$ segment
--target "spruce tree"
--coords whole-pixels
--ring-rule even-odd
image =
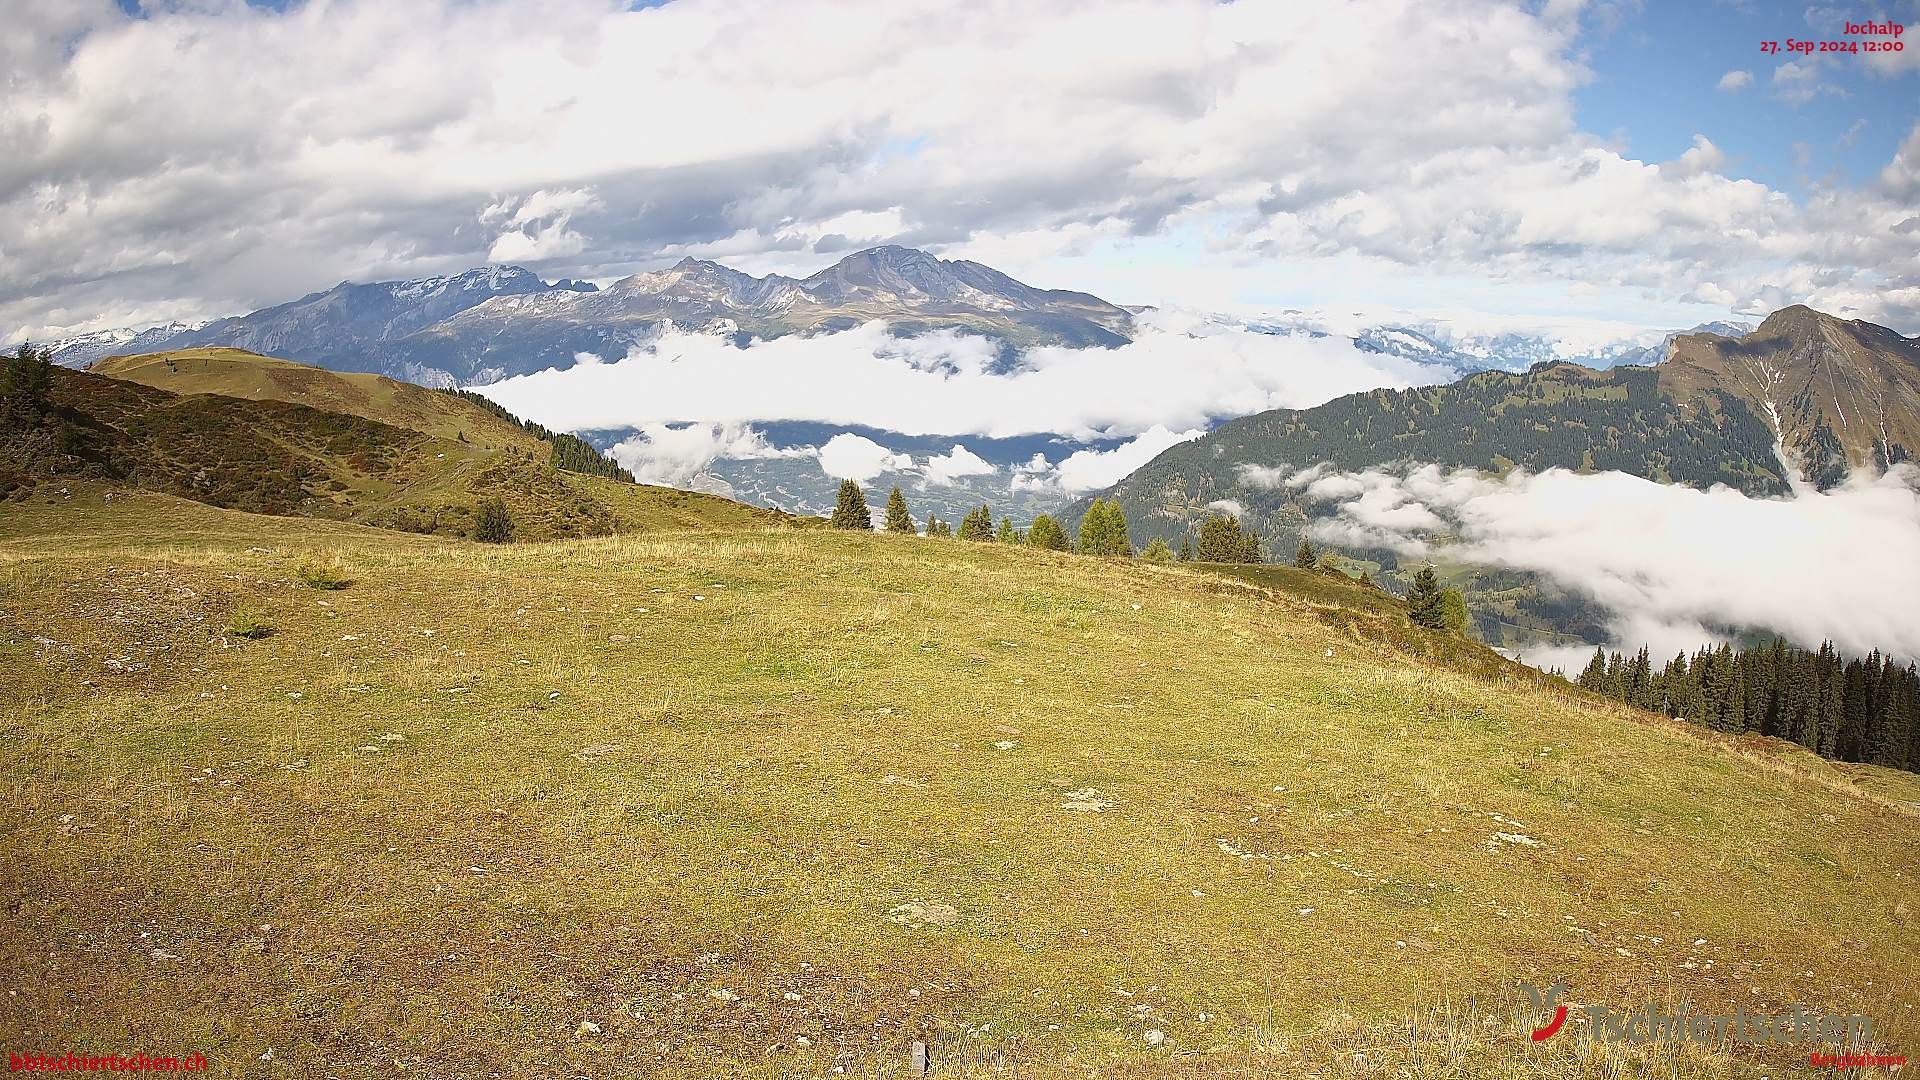
[[[1456,588],[1447,588],[1442,590],[1440,597],[1440,605],[1443,627],[1451,633],[1466,637],[1471,624],[1470,614],[1462,592]]]
[[[1293,565],[1298,568],[1307,569],[1315,569],[1319,563],[1319,555],[1308,538],[1302,537],[1296,551]]]
[[[871,516],[864,495],[857,483],[849,479],[843,481],[839,491],[836,506],[829,520],[829,525],[834,528],[856,530],[872,530]]]
[[[24,342],[0,367],[0,403],[7,410],[28,419],[38,418],[50,409],[49,393],[51,385],[51,351],[37,348]]]
[[[1069,551],[1071,547],[1066,533],[1052,516],[1044,513],[1037,516],[1028,531],[1028,543],[1034,546],[1054,551]]]
[[[1078,536],[1078,550],[1084,554],[1107,556],[1129,556],[1133,554],[1124,513],[1117,499],[1109,500],[1096,498],[1083,517]]]
[[[1604,693],[1607,669],[1606,653],[1602,647],[1596,646],[1595,653],[1586,666],[1575,680],[1576,685],[1592,691]]]
[[[1654,700],[1651,664],[1648,650],[1644,645],[1629,664],[1626,679],[1626,701],[1632,706],[1650,711],[1656,708],[1658,703]]]
[[[1445,617],[1437,575],[1433,567],[1428,564],[1416,573],[1406,598],[1409,617],[1416,625],[1432,629],[1444,629]]]
[[[985,504],[969,512],[962,520],[958,534],[959,539],[974,541],[990,541],[994,539],[994,527],[993,518],[989,507]]]
[[[1174,561],[1176,555],[1163,538],[1155,537],[1141,553],[1141,558],[1146,561],[1158,563],[1166,563]]]
[[[1017,543],[1019,539],[1018,535],[1010,520],[1003,517],[996,538],[1000,543]]]
[[[916,531],[901,489],[896,485],[889,494],[885,514],[885,530],[892,533],[912,534]]]
[[[1193,561],[1194,556],[1192,547],[1191,538],[1183,536],[1181,545],[1178,552],[1178,561]]]
[[[1251,532],[1242,532],[1238,518],[1230,515],[1212,515],[1202,525],[1194,555],[1197,561],[1227,563],[1258,563],[1260,559],[1258,540]]]
[[[509,509],[502,498],[495,496],[482,501],[476,508],[473,529],[474,538],[480,542],[498,544],[507,543],[512,539],[514,528]]]

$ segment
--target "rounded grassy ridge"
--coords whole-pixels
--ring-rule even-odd
[[[1806,1006],[1872,1016],[1883,1047],[1914,1042],[1913,876],[1920,871],[1915,778],[1823,761],[1777,744],[1732,741],[1605,702],[1457,638],[1413,628],[1389,597],[1316,571],[1108,560],[1009,545],[759,525],[505,546],[250,514],[79,485],[45,487],[0,514],[0,714],[6,717],[0,958],[14,974],[4,1016],[18,1043],[198,1051],[228,1074],[489,1076],[820,1076],[905,1066],[912,1041],[1020,1066],[1019,1076],[1354,1075],[1354,1054],[1391,1075],[1605,1076],[1638,1060],[1689,1075],[1736,1076],[1799,1054],[1591,1045],[1577,1008],[1565,1034],[1536,1045],[1520,981],[1569,983],[1565,1001],[1620,1009],[1685,1000],[1717,1012]],[[253,640],[224,633],[239,613],[274,630]],[[352,587],[310,588],[301,569],[319,564]]]

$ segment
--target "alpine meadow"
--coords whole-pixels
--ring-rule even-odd
[[[1920,81],[1912,0],[1881,9],[1500,0],[975,5],[665,0],[12,0],[0,32],[0,894],[0,1033],[13,1073],[180,1072],[254,1080],[1318,1078],[1357,1080],[1901,1077],[1920,1030]]]

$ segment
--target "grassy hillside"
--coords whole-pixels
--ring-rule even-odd
[[[188,354],[109,359],[100,365],[134,380],[56,369],[51,374],[55,423],[0,425],[0,498],[46,482],[92,481],[162,492],[230,509],[347,521],[409,532],[462,536],[471,533],[474,508],[482,499],[498,496],[508,504],[519,539],[578,537],[660,528],[733,527],[787,519],[782,515],[709,496],[631,485],[556,468],[548,444],[470,400],[370,376],[344,376],[234,350],[207,350],[207,358]],[[192,392],[178,393],[150,384],[167,384]]]
[[[1319,575],[1121,563],[1000,545],[762,527],[500,547],[222,511],[187,501],[78,486],[12,502],[0,516],[0,903],[0,961],[11,972],[0,1032],[12,1046],[202,1051],[220,1076],[827,1076],[903,1066],[908,1042],[1019,1064],[1018,1076],[1456,1076],[1781,1075],[1805,1050],[1735,1057],[1689,1048],[1596,1050],[1574,1031],[1538,1045],[1516,980],[1567,980],[1574,1003],[1690,1002],[1715,1011],[1806,1004],[1873,1015],[1882,1047],[1914,1045],[1920,790],[1912,777],[1835,767],[1787,747],[1726,741],[1615,706],[1410,626],[1375,595]],[[301,584],[314,563],[351,581],[335,592]],[[255,640],[226,632],[248,621],[272,629]]]
[[[151,386],[178,394],[214,394],[236,398],[280,401],[356,416],[450,440],[464,440],[485,447],[537,450],[541,442],[520,427],[461,397],[376,375],[335,372],[238,349],[216,347],[104,358],[89,369],[97,374]]]

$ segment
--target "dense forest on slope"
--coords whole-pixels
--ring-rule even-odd
[[[1737,651],[1727,645],[1676,656],[1656,671],[1645,647],[1633,658],[1599,650],[1575,681],[1581,686],[1640,707],[1692,721],[1722,732],[1771,736],[1791,740],[1827,758],[1920,771],[1920,675],[1911,663],[1903,667],[1876,651],[1864,659],[1846,659],[1829,642],[1816,652],[1792,648],[1777,638],[1769,644]]]
[[[1411,461],[1490,470],[1565,468],[1583,471],[1619,470],[1659,481],[1706,487],[1718,482],[1757,495],[1784,494],[1789,488],[1774,453],[1772,431],[1743,401],[1722,391],[1708,391],[1695,401],[1679,402],[1661,394],[1656,369],[1628,366],[1599,372],[1554,362],[1521,373],[1483,372],[1450,385],[1358,393],[1306,410],[1274,410],[1228,422],[1206,437],[1171,448],[1112,488],[1137,535],[1178,539],[1203,519],[1208,502],[1231,497],[1250,510],[1273,555],[1292,549],[1299,521],[1273,521],[1289,493],[1248,480],[1244,468],[1301,468],[1325,462],[1347,471]]]

